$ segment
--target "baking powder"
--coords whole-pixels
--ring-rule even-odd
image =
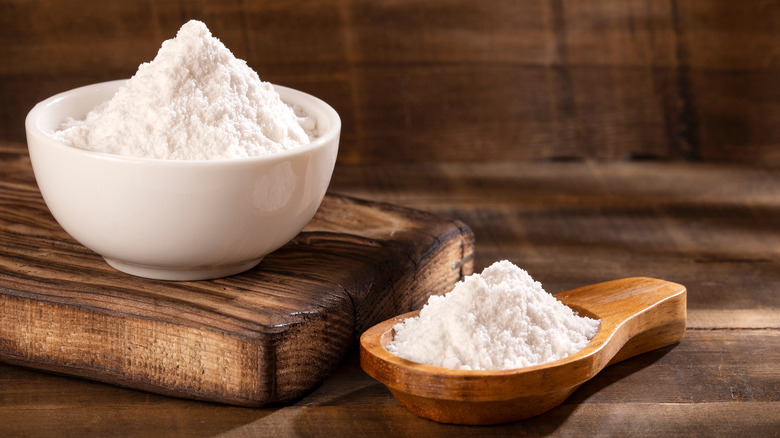
[[[457,284],[452,291],[442,296],[431,296],[417,317],[407,319],[394,326],[395,334],[387,349],[398,356],[415,362],[448,368],[471,370],[488,370],[520,368],[557,360],[575,353],[585,347],[598,330],[600,321],[578,315],[571,309],[543,290],[541,284],[533,280],[527,272],[508,261],[499,261],[485,269],[482,273],[469,276]]]
[[[164,42],[153,61],[140,65],[137,73],[120,88],[112,99],[99,105],[89,112],[84,120],[67,120],[54,136],[60,140],[80,148],[134,157],[177,160],[210,160],[262,156],[291,149],[311,142],[316,136],[315,120],[282,102],[270,83],[261,81],[256,72],[235,56],[217,38],[213,37],[204,23],[193,20],[183,25],[175,38]]]

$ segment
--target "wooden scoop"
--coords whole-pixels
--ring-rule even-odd
[[[558,299],[582,315],[600,319],[599,331],[584,349],[568,357],[549,363],[518,369],[482,371],[456,370],[421,364],[402,359],[386,350],[394,335],[393,326],[405,318],[417,316],[418,310],[381,322],[361,335],[360,361],[364,371],[387,386],[400,403],[419,416],[446,423],[483,425],[510,422],[538,415],[560,404],[577,388],[607,366],[639,354],[679,342],[683,337],[686,325],[686,288],[678,284],[651,278],[628,278],[588,286],[555,294]]]

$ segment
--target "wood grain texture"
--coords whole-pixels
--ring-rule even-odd
[[[583,349],[563,359],[518,369],[478,370],[449,369],[405,360],[386,350],[394,335],[394,326],[405,319],[419,316],[418,310],[386,320],[365,331],[360,338],[361,367],[370,375],[386,385],[400,403],[419,416],[443,423],[471,425],[488,425],[512,422],[539,415],[559,405],[581,385],[598,374],[607,366],[637,355],[677,343],[682,339],[686,326],[686,288],[681,285],[652,278],[628,278],[591,285],[555,294],[556,298],[582,315],[596,319],[600,322],[598,332]]]
[[[4,161],[7,178],[0,183],[0,246],[0,357],[2,361],[171,395],[243,405],[259,405],[298,398],[329,375],[358,333],[378,321],[422,305],[428,296],[445,292],[472,270],[474,241],[467,225],[423,212],[330,194],[302,233],[285,246],[267,257],[260,267],[232,277],[200,282],[164,282],[130,276],[111,269],[101,258],[72,240],[53,220],[29,176],[14,182],[13,175],[33,172],[22,158]]]
[[[777,331],[689,330],[679,345],[636,357],[606,368],[598,376],[584,384],[559,406],[540,416],[514,423],[491,426],[464,426],[440,424],[415,416],[397,402],[385,386],[360,371],[357,350],[351,350],[332,376],[313,392],[295,403],[257,408],[243,408],[170,398],[88,381],[50,375],[0,363],[0,412],[3,418],[0,429],[6,436],[81,436],[88,435],[135,437],[213,436],[234,437],[269,436],[289,437],[385,434],[391,436],[461,437],[542,436],[564,437],[629,435],[638,437],[677,436],[727,437],[743,433],[758,437],[773,437],[780,424],[777,408],[780,403],[780,376],[775,365],[780,358],[780,337]]]
[[[421,209],[463,221],[474,231],[476,245],[474,268],[479,271],[497,259],[508,259],[529,271],[551,294],[619,277],[652,276],[684,284],[688,290],[688,328],[681,343],[612,364],[577,390],[559,406],[542,415],[516,423],[486,427],[444,425],[419,418],[400,405],[383,385],[361,371],[356,348],[352,348],[330,376],[305,397],[282,405],[245,408],[175,398],[79,379],[58,376],[0,363],[0,436],[105,436],[137,437],[157,436],[386,436],[471,437],[505,436],[776,437],[780,427],[780,311],[780,228],[780,173],[772,166],[643,162],[639,163],[503,163],[428,163],[345,166],[338,165],[330,188],[337,193]],[[34,185],[24,144],[0,141],[0,185],[22,199]],[[17,218],[11,223],[0,223],[3,234],[19,229],[46,237],[46,221],[25,222],[39,213],[28,210],[5,212],[12,203],[0,205],[0,210]]]
[[[344,121],[340,159],[343,163],[425,162],[437,161],[648,160],[780,163],[780,84],[780,47],[777,43],[780,9],[774,1],[601,0],[582,2],[559,0],[527,0],[419,2],[412,0],[366,2],[345,0],[254,2],[231,0],[219,2],[191,1],[100,2],[91,0],[1,0],[0,9],[0,139],[23,141],[23,118],[36,101],[80,85],[131,76],[139,64],[153,58],[162,41],[171,37],[188,18],[203,19],[216,36],[267,80],[311,93],[334,105]]]
[[[711,321],[697,327],[748,325],[754,315],[767,323],[758,327],[778,327],[780,300],[776,285],[780,282],[780,172],[775,167],[656,163],[545,163],[441,164],[340,166],[330,187],[348,194],[420,208],[458,219],[470,225],[478,245],[474,267],[480,269],[504,257],[521,266],[553,292],[630,276],[650,276],[684,284],[689,288],[689,317],[694,321]]]

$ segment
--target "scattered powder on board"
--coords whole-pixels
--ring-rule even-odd
[[[480,370],[512,369],[540,364],[564,358],[584,348],[598,330],[600,321],[578,315],[571,309],[543,290],[541,284],[533,280],[527,272],[508,261],[499,261],[485,269],[482,273],[469,276],[457,284],[452,291],[442,296],[432,296],[416,318],[409,318],[394,326],[396,336],[386,349],[403,358],[420,363],[455,369]]]
[[[164,42],[154,60],[140,65],[136,74],[120,88],[112,99],[97,106],[82,120],[66,120],[54,137],[79,148],[135,157],[178,160],[202,160],[225,159],[268,155],[310,143],[316,136],[315,120],[282,102],[270,83],[263,82],[245,61],[238,59],[217,38],[213,37],[204,23],[194,20],[184,23],[175,38]]]

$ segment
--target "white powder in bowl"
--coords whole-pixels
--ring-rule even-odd
[[[112,99],[99,105],[89,112],[84,120],[67,120],[54,135],[57,139],[80,148],[134,157],[178,160],[202,160],[225,159],[268,155],[310,143],[316,136],[315,120],[284,103],[270,83],[261,81],[256,72],[235,56],[217,38],[213,37],[204,23],[193,20],[183,25],[174,39],[165,41],[153,61],[140,65],[137,73],[120,88]]]
[[[584,348],[598,330],[600,321],[578,315],[543,289],[540,283],[533,280],[527,272],[508,261],[499,261],[485,269],[482,273],[469,276],[455,286],[453,290],[442,296],[431,296],[417,317],[409,318],[394,326],[395,334],[387,349],[398,356],[415,362],[453,369],[478,370],[512,369],[540,364],[564,358]]]

